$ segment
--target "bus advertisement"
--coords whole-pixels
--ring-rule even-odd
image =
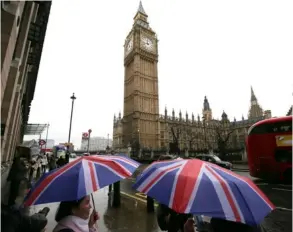
[[[248,163],[249,165],[250,175],[254,177],[270,180],[292,182],[292,116],[287,116],[285,117],[273,118],[260,121],[251,126],[248,131],[248,135],[246,141]]]

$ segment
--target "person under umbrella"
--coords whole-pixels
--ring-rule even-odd
[[[52,232],[92,232],[97,231],[96,225],[96,221],[99,220],[99,214],[94,210],[90,213],[92,207],[90,201],[90,196],[86,196],[76,201],[67,201],[61,202],[57,211],[55,217],[56,222],[58,223]]]

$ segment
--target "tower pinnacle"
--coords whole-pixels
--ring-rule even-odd
[[[141,1],[139,2],[139,6],[137,12],[137,13],[141,13],[145,15],[147,15],[144,9]]]
[[[259,104],[258,103],[258,102],[253,89],[251,85],[251,96],[250,103],[251,103],[248,116],[249,119],[263,116],[263,111]]]
[[[137,24],[146,28],[149,28],[148,22],[147,17],[148,19],[148,16],[145,11],[142,5],[142,3],[140,0],[139,5],[136,15],[135,13],[134,22],[134,24],[137,25]]]
[[[252,85],[251,87],[251,103],[253,101],[257,101],[254,91]]]
[[[204,99],[203,110],[205,111],[210,110],[210,106],[207,98],[205,95]]]

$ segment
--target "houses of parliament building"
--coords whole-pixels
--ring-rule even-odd
[[[158,40],[155,33],[150,27],[148,21],[148,17],[140,1],[138,10],[134,18],[133,26],[126,38],[124,46],[124,65],[125,69],[124,86],[124,110],[123,115],[114,116],[113,129],[113,149],[118,150],[123,150],[128,147],[134,147],[137,143],[141,149],[156,150],[166,150],[170,149],[169,145],[175,140],[181,150],[195,151],[206,150],[217,150],[218,146],[218,136],[226,136],[229,147],[240,150],[244,149],[245,138],[248,129],[251,125],[260,120],[271,117],[271,110],[263,111],[258,102],[251,86],[251,104],[247,120],[243,117],[239,122],[235,119],[230,121],[228,116],[224,111],[220,120],[213,119],[212,110],[207,97],[204,97],[203,104],[202,115],[187,114],[183,115],[181,111],[176,115],[174,109],[169,113],[166,108],[163,116],[159,114],[158,73],[157,67],[158,63]]]

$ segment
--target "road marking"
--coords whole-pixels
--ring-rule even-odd
[[[135,195],[145,199],[148,198],[146,197],[148,196],[143,193],[137,192],[139,193],[135,193]]]
[[[287,189],[277,188],[273,188],[271,189],[282,191],[288,191],[292,192],[292,189]]]
[[[121,190],[121,194],[133,199],[134,199],[141,202],[142,203],[147,204],[146,198],[145,196],[145,200],[140,197],[134,196],[136,195],[129,194],[125,192],[122,192]],[[157,208],[158,204],[155,202],[154,206],[155,205]],[[141,192],[140,194],[142,194]]]
[[[139,197],[134,196],[136,195],[129,194],[125,192],[120,191],[122,192],[120,193],[126,196],[137,200],[141,202],[146,204],[146,200],[143,199]]]
[[[292,209],[284,208],[280,207],[276,207],[276,209],[286,211],[292,212]]]
[[[292,189],[292,185],[281,184],[277,184],[278,186],[287,187],[291,187]]]

